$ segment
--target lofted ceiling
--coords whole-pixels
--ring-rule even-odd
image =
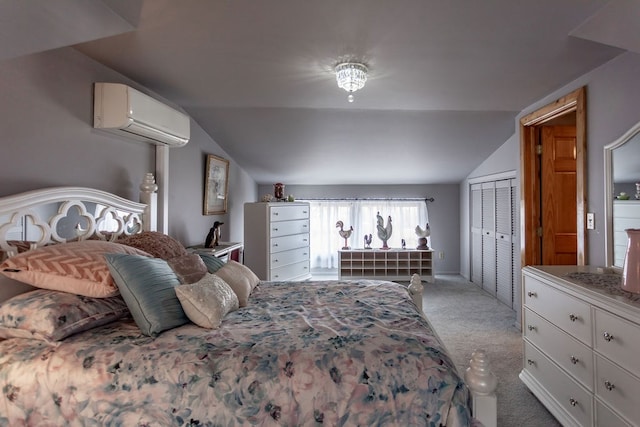
[[[69,45],[181,106],[257,183],[318,184],[407,184],[459,182],[515,133],[515,115],[532,103],[627,50],[640,52],[640,5],[638,0],[538,0],[534,1],[404,0],[56,0],[0,0],[0,60]],[[347,94],[336,85],[333,67],[339,59],[358,59],[368,63],[371,73],[364,89],[355,93],[355,103],[347,103]]]

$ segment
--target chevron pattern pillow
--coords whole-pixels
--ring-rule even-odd
[[[119,293],[118,288],[112,278],[104,258],[104,254],[111,253],[136,254],[150,257],[148,253],[132,247],[116,243],[96,240],[87,240],[48,246],[25,252],[7,259],[0,266],[0,272],[6,276],[39,288],[62,291],[84,296],[100,298],[115,296]]]

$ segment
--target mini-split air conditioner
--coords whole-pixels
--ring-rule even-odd
[[[100,129],[121,135],[129,138],[154,144],[175,147],[184,146],[190,139],[190,120],[188,116],[177,110],[127,85],[116,83],[103,83],[99,82],[94,84],[94,128]]]

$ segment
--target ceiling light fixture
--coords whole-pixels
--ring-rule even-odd
[[[344,62],[336,65],[335,70],[337,83],[339,87],[349,92],[348,99],[349,103],[354,101],[353,92],[363,88],[367,79],[368,69],[365,64],[357,62]]]

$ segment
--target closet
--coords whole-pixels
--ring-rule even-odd
[[[470,223],[471,227],[470,250],[471,281],[510,307],[515,309],[515,287],[518,282],[516,267],[516,250],[518,223],[517,219],[516,180],[512,176],[498,179],[479,181],[470,184]]]

